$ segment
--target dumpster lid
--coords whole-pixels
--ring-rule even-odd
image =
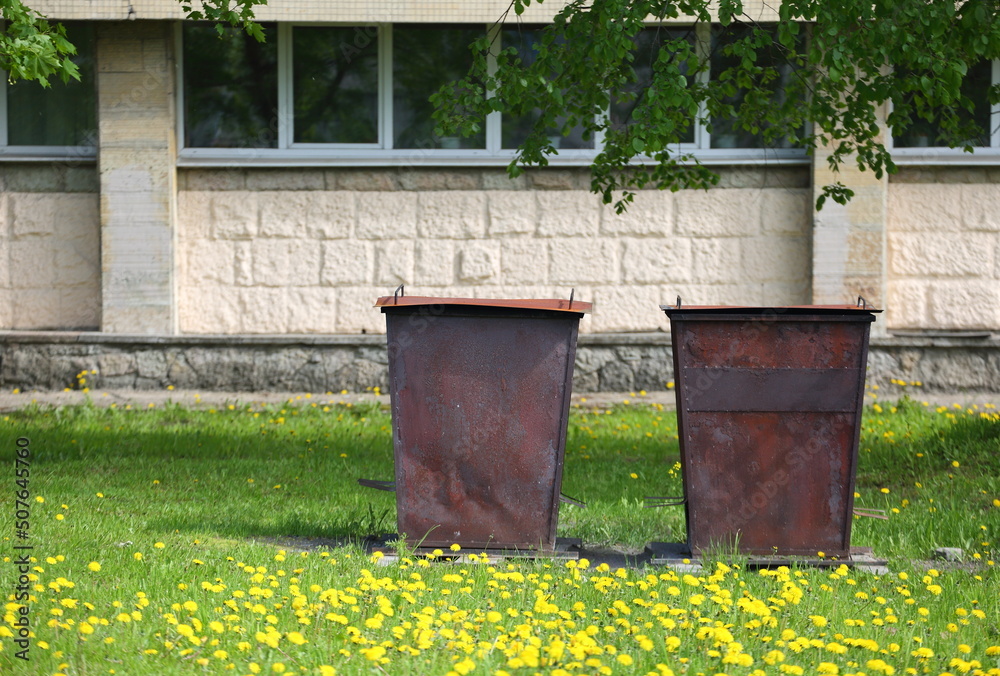
[[[378,298],[374,307],[406,307],[436,305],[456,305],[501,308],[531,309],[569,312],[576,313],[589,313],[592,309],[592,303],[569,299],[507,299],[461,298],[390,295]]]
[[[742,314],[752,314],[773,313],[783,315],[864,313],[879,313],[883,310],[867,305],[859,305],[846,304],[842,305],[811,305],[789,306],[691,306],[661,305],[660,307],[668,316],[674,313],[696,312]]]

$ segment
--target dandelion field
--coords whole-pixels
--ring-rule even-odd
[[[736,556],[707,561],[699,574],[655,566],[616,569],[584,559],[481,561],[477,552],[446,550],[427,558],[402,550],[392,561],[364,551],[363,537],[395,529],[393,494],[359,488],[356,478],[392,478],[390,418],[375,405],[345,405],[318,396],[295,399],[282,406],[234,404],[217,409],[100,407],[27,408],[2,416],[5,515],[15,518],[15,438],[31,439],[30,538],[16,539],[12,524],[3,530],[0,577],[6,606],[0,629],[0,673],[41,675],[250,674],[678,674],[1000,674],[1000,575],[995,564],[1000,533],[1000,414],[993,408],[932,408],[906,398],[895,404],[873,403],[865,410],[855,506],[861,510],[885,510],[886,519],[855,518],[852,541],[889,560],[887,576],[843,567],[752,569]],[[645,495],[681,495],[676,419],[671,412],[635,402],[608,410],[575,408],[570,423],[562,490],[589,506],[561,506],[559,536],[582,538],[588,547],[639,553],[647,542],[685,540],[683,508],[642,509]],[[32,544],[26,613],[18,601],[17,544]],[[961,547],[967,555],[961,563],[927,561],[934,547]],[[28,661],[17,656],[23,616],[31,627]]]

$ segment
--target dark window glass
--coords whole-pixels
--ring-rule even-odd
[[[7,85],[8,144],[23,146],[96,146],[96,99],[94,73],[94,37],[92,24],[66,21],[67,38],[76,46],[78,54],[71,58],[79,68],[80,80],[63,83],[59,78],[49,78],[50,87],[44,88],[35,81],[21,81]]]
[[[964,95],[973,101],[974,107],[972,113],[964,110],[958,113],[960,122],[973,125],[974,133],[967,139],[953,139],[955,146],[966,144],[975,147],[990,147],[990,129],[991,109],[987,96],[992,80],[992,62],[980,62],[969,69],[961,85],[961,90]],[[894,134],[893,142],[895,147],[919,147],[950,146],[949,139],[943,134],[940,124],[936,121],[932,122],[915,116],[909,127],[898,134]]]
[[[526,64],[532,63],[536,57],[536,50],[534,46],[541,38],[541,27],[518,27],[504,28],[502,32],[502,48],[513,47],[517,49],[519,58]],[[507,149],[516,148],[523,142],[539,117],[539,113],[530,113],[522,116],[504,116],[502,120],[502,148]],[[593,138],[585,139],[582,126],[578,126],[565,136],[561,135],[557,129],[553,129],[549,135],[550,140],[556,149],[585,149],[594,148]]]
[[[632,66],[638,80],[626,89],[636,96],[631,100],[612,100],[610,114],[611,128],[618,128],[637,123],[633,116],[634,111],[642,105],[644,95],[653,82],[654,66],[666,41],[685,40],[693,47],[695,43],[695,33],[693,28],[676,28],[655,27],[644,30],[637,34],[635,41],[634,59]],[[689,124],[682,132],[681,141],[690,143],[695,141],[695,129],[693,124]],[[680,69],[687,76],[688,70],[686,64]]]
[[[397,148],[443,148],[447,149],[468,148],[485,148],[485,124],[479,133],[470,137],[439,137],[434,134],[433,106],[428,99],[445,84],[465,77],[472,64],[471,43],[483,35],[482,28],[412,25],[401,24],[393,27],[393,145]]]
[[[297,27],[293,29],[293,71],[294,141],[302,143],[378,143],[378,30],[375,26],[357,27]]]
[[[733,119],[718,117],[712,117],[711,122],[711,148],[786,148],[797,147],[786,138],[765,142],[763,130],[769,125],[763,120],[758,123],[759,130],[756,134],[743,128]],[[741,57],[725,54],[725,47],[750,35],[753,27],[743,24],[732,24],[726,27],[713,26],[711,44],[711,75],[713,79],[724,70],[738,65]],[[786,87],[794,75],[794,67],[787,63],[776,40],[776,30],[772,29],[772,34],[775,38],[774,45],[757,48],[755,65],[764,68],[776,68],[779,77],[766,85],[771,90],[773,100],[784,101]],[[725,101],[738,109],[746,94],[740,90],[733,96]]]
[[[191,147],[271,148],[277,146],[278,113],[277,98],[277,29],[275,24],[263,24],[268,41],[260,43],[240,29],[227,28],[221,38],[212,24],[186,23],[183,28],[184,96],[184,146]]]

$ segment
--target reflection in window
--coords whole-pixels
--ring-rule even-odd
[[[260,43],[240,29],[228,28],[219,36],[214,25],[186,23],[183,27],[184,105],[185,147],[227,147],[270,148],[277,147],[277,112],[278,108],[277,67],[277,30],[275,24],[263,24],[268,40]]]
[[[470,148],[485,148],[485,124],[477,135],[469,137],[453,137],[439,138],[434,133],[433,107],[428,98],[447,83],[465,77],[472,65],[472,55],[469,46],[484,34],[482,28],[416,25],[401,24],[393,27],[393,145],[397,148],[442,148],[447,149]]]
[[[357,143],[374,144],[379,142],[378,123],[378,30],[375,26],[363,27],[297,27],[293,29],[293,73],[294,143]]]
[[[734,119],[715,116],[711,120],[711,148],[787,148],[798,147],[785,137],[765,142],[764,131],[769,125],[765,120],[758,120],[759,131],[755,133],[745,129]],[[754,27],[744,24],[732,24],[727,27],[713,26],[711,38],[711,58],[710,67],[713,80],[718,74],[740,65],[741,57],[724,53],[726,47],[751,35]],[[775,39],[770,45],[757,48],[755,66],[760,68],[777,69],[778,77],[765,86],[772,91],[772,100],[782,102],[785,97],[785,90],[794,75],[794,67],[786,62],[776,38],[776,28],[769,30]],[[732,105],[738,110],[746,95],[746,91],[738,91],[734,96],[726,98],[724,102]]]
[[[502,29],[502,46],[505,50],[510,47],[517,49],[518,56],[526,66],[533,62],[536,57],[535,44],[541,41],[541,28],[521,27],[521,26]],[[505,116],[502,120],[502,148],[507,149],[517,148],[527,137],[540,115],[537,111],[520,116]],[[593,138],[585,139],[583,126],[577,126],[564,137],[557,128],[548,131],[549,140],[556,149],[585,149],[594,148]],[[557,123],[561,123],[564,118],[557,118]]]
[[[637,108],[642,106],[644,93],[652,86],[654,78],[654,66],[666,41],[685,40],[694,48],[695,44],[695,32],[693,28],[676,28],[655,27],[642,30],[635,37],[636,46],[632,66],[638,80],[630,84],[625,90],[635,95],[634,99],[628,101],[612,99],[610,114],[611,127],[617,129],[636,123],[633,115]],[[693,143],[695,139],[695,129],[693,124],[689,124],[680,135],[681,142]],[[681,66],[681,73],[688,74],[687,63]]]
[[[979,62],[969,69],[961,85],[961,93],[973,101],[973,108],[971,112],[963,110],[957,113],[959,121],[963,126],[970,125],[973,130],[968,138],[950,138],[943,132],[939,123],[914,116],[910,125],[898,134],[894,134],[893,141],[894,147],[943,147],[967,145],[975,147],[990,147],[990,129],[991,109],[988,99],[988,93],[992,80],[992,62]]]
[[[96,146],[96,101],[94,71],[94,34],[92,24],[66,21],[67,39],[76,46],[78,52],[72,59],[79,69],[80,79],[64,83],[58,78],[49,78],[50,87],[44,88],[35,81],[21,81],[7,85],[8,145],[25,146]]]

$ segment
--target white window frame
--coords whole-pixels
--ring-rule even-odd
[[[321,144],[292,142],[292,30],[298,26],[324,26],[357,27],[359,23],[278,23],[278,140],[276,148],[206,148],[184,147],[183,24],[178,21],[175,32],[177,87],[177,109],[178,166],[231,166],[235,165],[288,167],[307,166],[505,166],[515,158],[516,150],[502,148],[502,121],[500,113],[490,113],[485,120],[486,144],[485,149],[393,149],[393,84],[392,41],[393,23],[363,24],[378,27],[379,55],[379,144]],[[677,144],[677,154],[694,154],[702,163],[735,165],[783,164],[804,165],[811,161],[805,149],[732,148],[712,149],[705,125],[695,122],[695,142]],[[565,149],[548,158],[550,166],[588,166],[603,146],[603,134],[596,134],[593,149]],[[708,54],[711,25],[698,25],[696,45],[699,54]],[[498,26],[483,26],[490,36],[495,38]],[[651,163],[653,158],[644,157],[633,160],[635,164]],[[697,77],[707,79],[711,75],[706,71]],[[706,114],[703,103],[699,118]],[[496,66],[491,60],[488,66],[492,71]]]

